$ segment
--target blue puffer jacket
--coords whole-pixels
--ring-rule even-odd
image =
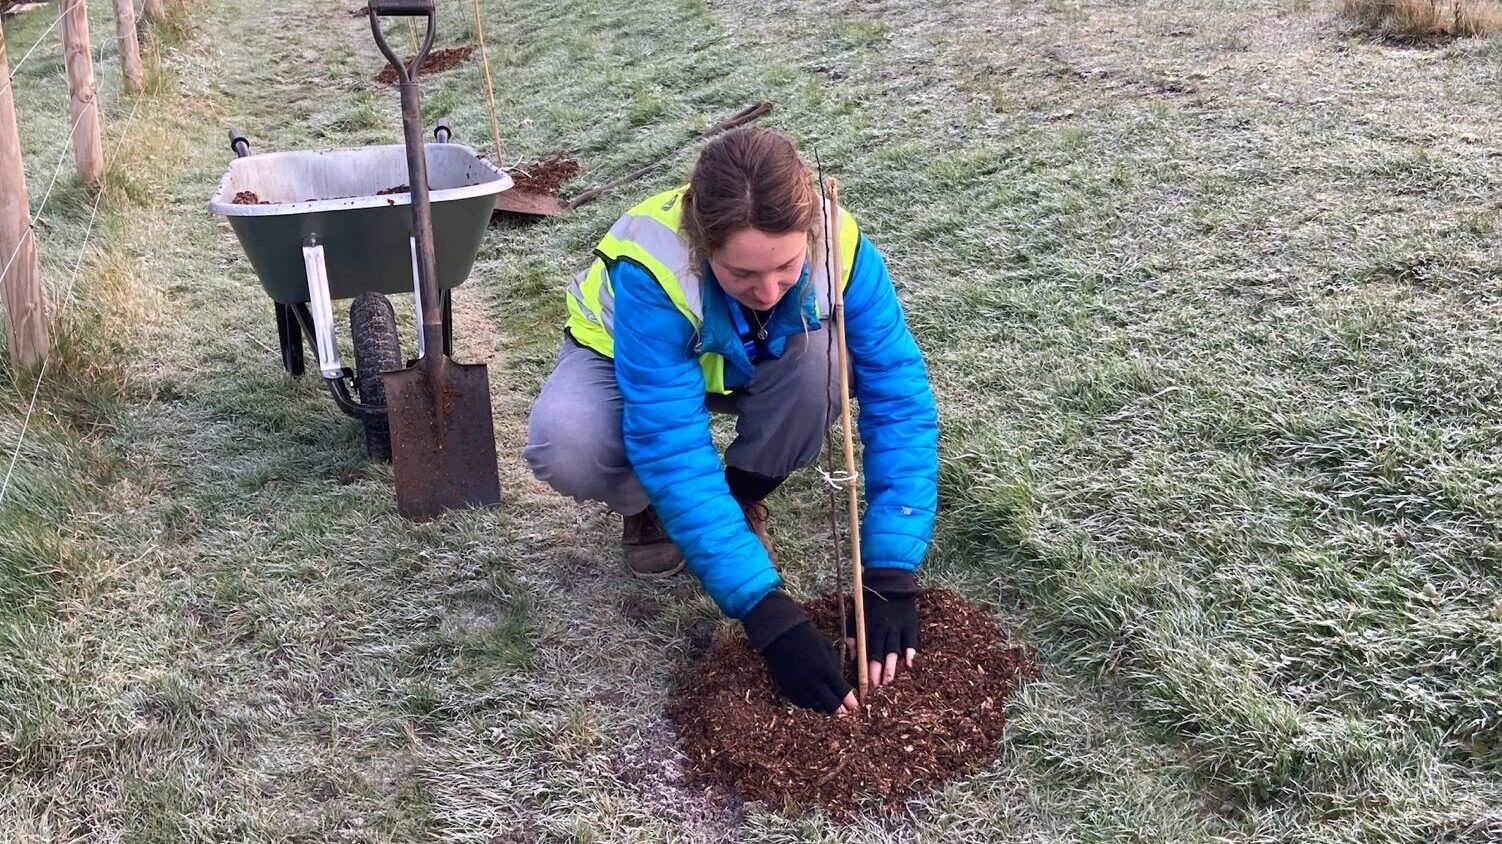
[[[703,375],[694,348],[694,329],[652,277],[634,263],[623,261],[608,267],[615,298],[614,347],[617,378],[624,400],[624,436],[627,457],[665,527],[712,599],[727,616],[740,619],[781,582],[767,554],[748,526],[727,485],[721,460],[711,438]],[[859,415],[867,505],[861,527],[864,566],[916,570],[931,538],[937,502],[937,413],[922,356],[909,330],[884,263],[876,249],[862,235],[845,295],[847,334]],[[704,290],[704,318],[699,338],[703,350],[725,356],[727,388],[748,381],[754,372],[730,319],[730,299],[712,282]],[[776,307],[768,325],[770,338],[804,331],[798,303],[806,302],[803,315],[812,330],[822,330],[811,297],[803,295],[809,273]]]

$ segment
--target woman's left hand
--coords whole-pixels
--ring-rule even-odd
[[[865,593],[864,609],[870,684],[875,687],[891,684],[895,680],[900,655],[906,667],[912,668],[919,641],[917,612],[914,599],[918,589],[914,574],[906,570],[880,568],[863,570]],[[856,659],[854,611],[852,606],[847,613],[846,626],[848,651],[852,659]]]

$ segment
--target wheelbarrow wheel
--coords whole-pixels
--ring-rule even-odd
[[[350,318],[356,365],[355,381],[361,404],[367,406],[384,407],[386,400],[384,384],[380,373],[400,369],[400,349],[394,312],[391,303],[383,294],[368,292],[359,295],[351,305]],[[372,459],[386,461],[391,459],[390,429],[386,413],[366,414],[362,419],[367,453]]]

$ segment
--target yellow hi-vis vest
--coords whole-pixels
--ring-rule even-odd
[[[693,264],[689,245],[681,233],[682,200],[687,185],[650,197],[629,210],[611,228],[595,250],[596,260],[573,280],[567,294],[567,328],[577,342],[613,359],[614,295],[607,268],[620,260],[631,260],[647,271],[662,288],[680,313],[693,324],[696,335],[703,321],[703,285],[707,283]],[[819,319],[830,313],[825,227],[821,213],[814,245],[809,254],[809,284],[816,298]],[[839,234],[843,273],[840,283],[842,292],[849,284],[860,234],[853,217],[842,208]],[[705,351],[699,357],[708,392],[726,395],[723,355]]]

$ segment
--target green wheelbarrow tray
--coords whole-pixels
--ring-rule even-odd
[[[391,189],[407,187],[407,164],[404,144],[344,149],[276,152],[251,155],[233,160],[210,201],[211,211],[227,218],[268,296],[282,306],[310,302],[309,283],[303,248],[313,239],[323,247],[330,300],[350,299],[364,292],[392,294],[414,291],[411,193]],[[469,276],[495,206],[495,196],[513,185],[509,176],[460,143],[425,144],[432,210],[438,288],[455,288]],[[235,203],[248,192],[255,195],[254,204]]]

